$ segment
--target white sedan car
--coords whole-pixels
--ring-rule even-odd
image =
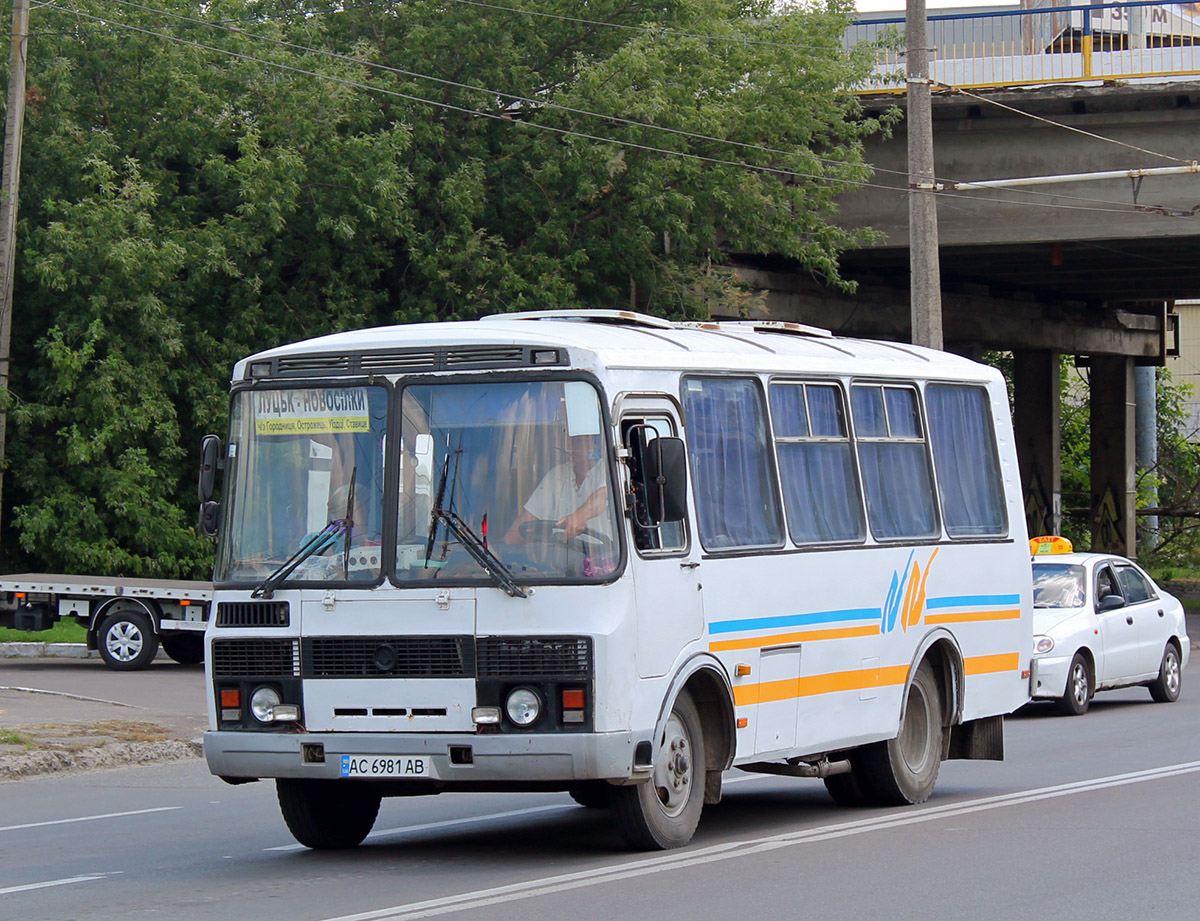
[[[1183,607],[1177,599],[1160,589],[1144,571],[1124,557],[1093,553],[1060,553],[1033,557],[1035,676],[1033,699],[1053,699],[1064,715],[1084,714],[1095,691],[1145,684],[1156,702],[1176,701],[1190,649]]]

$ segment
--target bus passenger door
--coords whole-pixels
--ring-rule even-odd
[[[703,626],[698,550],[689,539],[689,529],[687,520],[652,526],[647,513],[641,474],[643,457],[648,445],[657,437],[676,437],[679,431],[677,412],[669,401],[661,399],[626,400],[620,422],[622,444],[626,450],[627,473],[625,502],[632,535],[631,567],[633,572],[637,612],[637,662],[639,675],[645,678],[662,676],[671,669],[683,647],[700,638]]]

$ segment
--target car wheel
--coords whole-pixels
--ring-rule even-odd
[[[1170,642],[1166,645],[1160,666],[1158,678],[1149,685],[1149,691],[1154,701],[1162,703],[1175,701],[1180,696],[1182,675],[1179,650]]]
[[[136,670],[148,666],[157,653],[159,641],[149,616],[140,612],[117,612],[105,618],[97,634],[97,648],[102,659],[111,668],[118,670]]]
[[[1069,668],[1066,687],[1064,695],[1056,701],[1057,710],[1064,715],[1075,716],[1084,714],[1088,710],[1092,695],[1091,676],[1086,658],[1080,653],[1076,653]]]

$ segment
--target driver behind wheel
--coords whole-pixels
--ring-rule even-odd
[[[604,465],[599,463],[602,449],[601,437],[597,435],[578,435],[570,438],[570,458],[549,470],[525,503],[523,509],[505,534],[505,544],[524,544],[527,536],[521,531],[522,525],[536,521],[552,521],[561,531],[561,536],[556,530],[555,537],[567,543],[588,532],[607,543],[613,540],[611,517],[608,506],[608,486]]]

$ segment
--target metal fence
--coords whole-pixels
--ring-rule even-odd
[[[929,16],[930,77],[938,83],[967,88],[1001,87],[1058,83],[1151,81],[1200,75],[1200,2],[1185,3],[1137,2],[1055,5],[1058,0],[1023,0],[1022,8]],[[867,92],[904,92],[904,17],[860,17],[844,36],[848,47],[866,41],[881,44],[875,74],[859,90]]]

